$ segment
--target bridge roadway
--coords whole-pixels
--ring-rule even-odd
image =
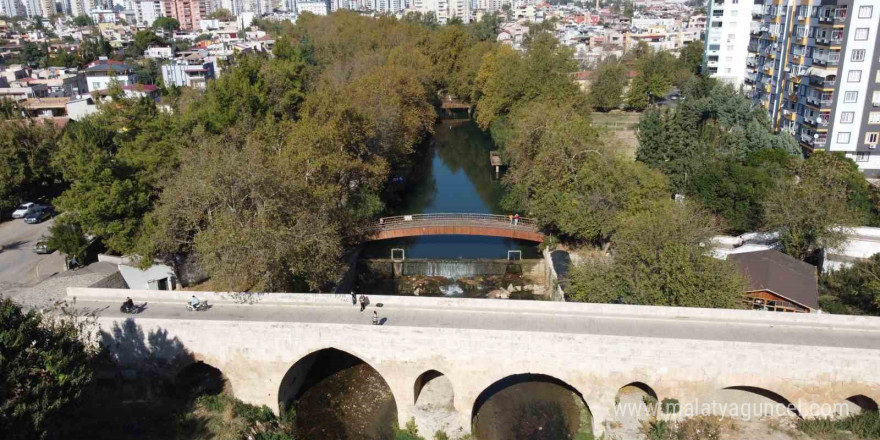
[[[582,395],[594,417],[594,432],[601,433],[613,417],[615,396],[622,386],[635,382],[646,385],[661,399],[668,397],[695,404],[718,398],[716,393],[744,387],[774,393],[796,406],[801,417],[821,416],[819,405],[836,405],[858,395],[880,402],[880,318],[821,314],[786,314],[770,312],[522,301],[370,296],[371,305],[361,314],[349,295],[269,294],[247,296],[196,292],[214,306],[206,312],[186,312],[184,304],[192,293],[69,288],[68,299],[75,298],[77,307],[100,310],[99,324],[111,342],[108,346],[123,362],[131,335],[149,345],[168,346],[157,340],[169,339],[196,358],[222,370],[239,398],[278,410],[278,402],[293,393],[287,378],[308,371],[310,354],[331,347],[353,354],[378,370],[395,396],[400,423],[421,415],[415,406],[423,374],[434,369],[449,378],[455,395],[451,429],[470,433],[470,420],[479,396],[500,380],[519,374],[541,374],[563,381]],[[123,315],[117,309],[127,294],[137,303],[148,302],[140,315]],[[370,325],[374,309],[386,320],[382,326]],[[154,350],[150,357],[175,357],[160,350]],[[143,360],[131,358],[126,361],[136,365]],[[146,350],[130,350],[141,357]],[[167,370],[179,371],[181,364]]]
[[[500,308],[494,307],[500,300],[433,301],[429,304],[418,304],[419,298],[370,295],[371,305],[362,313],[357,306],[352,306],[349,295],[329,295],[334,301],[310,301],[305,298],[292,301],[272,301],[267,298],[251,304],[210,299],[211,310],[196,313],[187,311],[184,306],[191,293],[185,293],[177,298],[150,299],[145,310],[139,315],[128,315],[119,311],[120,300],[86,296],[76,302],[79,307],[102,311],[100,316],[142,319],[152,318],[192,320],[286,322],[331,324],[371,325],[372,310],[378,311],[384,326],[590,334],[594,335],[724,341],[760,342],[774,344],[856,348],[880,350],[880,318],[876,319],[876,326],[868,328],[859,326],[857,322],[815,326],[816,319],[808,319],[791,322],[784,320],[737,320],[738,315],[755,315],[760,312],[732,312],[728,319],[709,318],[691,315],[686,309],[651,307],[646,309],[662,309],[665,315],[651,316],[640,310],[627,311],[634,306],[618,306],[566,304],[572,309],[566,313],[535,307],[529,310]],[[607,313],[615,308],[621,308],[621,312]],[[201,298],[205,296],[199,292],[193,292]],[[768,312],[761,315],[779,316]]]

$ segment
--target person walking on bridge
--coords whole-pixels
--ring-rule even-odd
[[[372,324],[375,325],[379,325],[379,319],[377,311],[374,311],[372,318]]]
[[[353,305],[357,305],[357,296],[355,292],[355,291],[352,290],[351,293],[351,297],[352,303]]]
[[[360,310],[362,313],[365,309],[368,303],[368,298],[366,297],[367,296],[362,294],[360,297]]]
[[[509,223],[512,224],[513,224],[513,218],[514,218],[512,214],[509,214],[508,217]]]
[[[513,222],[514,226],[518,225],[518,220],[519,222],[520,217],[518,213],[515,213],[513,217]]]

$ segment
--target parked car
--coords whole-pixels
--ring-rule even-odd
[[[54,213],[54,209],[48,206],[44,206],[37,209],[25,216],[25,222],[29,224],[35,224],[40,223],[51,217]]]
[[[13,212],[11,217],[15,219],[22,218],[33,212],[38,205],[29,202],[19,205]]]
[[[33,249],[35,253],[40,254],[50,254],[57,250],[49,246],[48,240],[46,237],[42,237],[34,246]]]

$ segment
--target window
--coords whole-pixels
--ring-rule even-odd
[[[863,41],[868,40],[869,34],[869,28],[857,28],[855,31],[854,39],[857,41]]]
[[[858,62],[864,61],[865,57],[865,50],[863,49],[857,49],[852,51],[851,60],[851,61]]]
[[[880,91],[874,91],[872,97],[872,106],[876,107],[880,107]]]
[[[872,6],[861,6],[859,10],[858,18],[871,18],[872,14],[873,8]]]
[[[870,157],[870,153],[868,152],[857,152],[856,155],[855,161],[858,162],[868,162]]]
[[[848,76],[847,81],[850,82],[859,82],[861,79],[862,70],[851,70],[848,72]]]
[[[870,112],[869,114],[868,123],[871,124],[880,124],[880,112]]]
[[[876,145],[878,142],[878,137],[880,137],[880,133],[876,132],[867,132],[865,136],[865,143],[871,145]]]
[[[842,112],[840,118],[840,123],[845,124],[850,124],[854,121],[854,117],[855,113],[853,112]]]
[[[840,143],[849,143],[851,134],[850,132],[839,132],[838,135],[837,142]]]
[[[856,91],[849,91],[844,93],[844,102],[847,103],[853,103],[857,102],[858,98],[858,92]]]

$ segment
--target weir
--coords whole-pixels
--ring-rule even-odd
[[[375,274],[388,277],[419,275],[444,277],[453,280],[478,276],[514,274],[520,275],[529,271],[542,260],[527,260],[511,261],[504,259],[410,259],[403,261],[394,261],[390,259],[363,259],[358,261],[362,268]]]

